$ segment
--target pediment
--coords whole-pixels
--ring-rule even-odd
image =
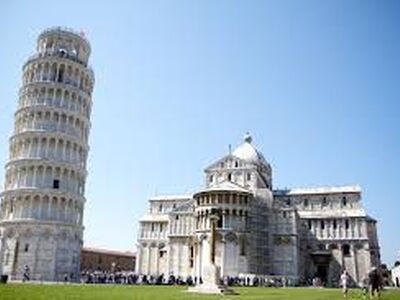
[[[222,191],[233,191],[246,193],[250,193],[250,190],[247,189],[234,182],[226,180],[223,181],[217,184],[210,186],[207,188],[200,191],[198,192]]]
[[[190,199],[184,203],[179,205],[174,209],[170,212],[174,214],[180,213],[183,213],[192,212],[193,208],[193,199]]]

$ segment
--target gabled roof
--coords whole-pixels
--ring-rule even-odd
[[[136,257],[136,253],[129,251],[120,251],[105,249],[90,247],[82,247],[81,250],[83,252],[89,252],[98,254],[102,254],[119,256],[132,257],[132,258]]]
[[[361,187],[357,185],[350,186],[346,185],[347,186],[331,186],[313,187],[309,187],[295,188],[280,190],[275,190],[273,191],[274,195],[279,196],[283,196],[288,195],[286,196],[295,195],[304,195],[319,194],[342,193],[361,193]]]
[[[182,201],[192,199],[192,195],[191,194],[189,195],[165,195],[153,196],[149,198],[149,201]]]
[[[192,208],[191,210],[193,204],[193,200],[192,199],[180,205],[171,211],[170,213],[175,214],[190,212],[192,212]]]

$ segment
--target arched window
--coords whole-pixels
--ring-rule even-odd
[[[55,189],[59,189],[60,185],[60,180],[58,179],[54,179],[53,182],[53,188]]]
[[[304,199],[303,205],[305,206],[303,207],[308,207],[309,203],[308,199],[306,199],[308,198]]]
[[[251,179],[251,173],[247,173],[247,180],[250,181]]]
[[[50,80],[52,81],[56,81],[57,69],[57,64],[55,63],[53,63],[50,70]]]
[[[233,194],[231,200],[232,198],[232,204],[236,204],[236,194]]]
[[[65,67],[64,65],[61,65],[59,69],[58,75],[57,82],[62,82],[64,81],[64,77]]]
[[[346,244],[342,245],[342,252],[344,256],[349,256],[350,254],[350,245]]]
[[[209,182],[213,182],[213,175],[210,175],[209,178]]]
[[[345,228],[348,229],[349,229],[349,221],[347,220],[345,220]]]
[[[347,205],[347,200],[345,196],[342,198],[342,205],[345,206]]]
[[[223,215],[221,215],[218,219],[217,224],[217,228],[223,228]]]
[[[162,212],[163,208],[163,205],[161,203],[159,206],[159,212]]]
[[[325,229],[325,225],[324,220],[321,220],[321,229],[324,230]]]
[[[335,220],[333,220],[333,229],[337,229],[337,221]]]
[[[229,172],[227,177],[229,182],[230,181],[232,180],[232,174],[230,173]]]

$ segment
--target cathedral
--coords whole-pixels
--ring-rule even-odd
[[[272,168],[263,155],[254,145],[250,135],[246,134],[242,143],[234,150],[204,169],[204,186],[193,194],[157,196],[149,198],[149,211],[140,218],[137,245],[137,259],[136,270],[138,274],[152,276],[179,276],[183,278],[190,276],[199,279],[204,277],[211,258],[218,268],[221,279],[229,277],[249,278],[253,277],[284,277],[292,283],[299,284],[308,282],[313,278],[318,278],[327,285],[337,286],[341,272],[346,269],[354,285],[359,285],[372,267],[380,264],[380,253],[375,220],[366,213],[361,202],[361,189],[357,186],[338,186],[283,189],[274,189],[272,182]],[[212,234],[211,225],[216,220],[215,234]]]

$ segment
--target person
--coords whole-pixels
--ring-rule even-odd
[[[347,298],[348,292],[348,285],[349,277],[346,270],[344,270],[340,277],[340,280],[342,288],[344,298]]]
[[[376,295],[379,299],[379,293],[381,285],[381,281],[380,274],[377,268],[375,267],[373,267],[369,273],[368,276],[369,282],[370,298],[373,299]]]
[[[287,285],[287,281],[286,277],[283,277],[282,280],[282,287],[286,287]]]
[[[23,281],[23,282],[31,280],[30,279],[30,269],[28,265],[24,265]]]
[[[315,287],[317,286],[317,278],[315,277],[313,277],[312,282],[312,286]]]

